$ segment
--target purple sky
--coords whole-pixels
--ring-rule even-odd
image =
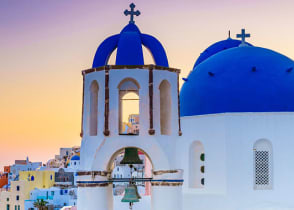
[[[98,46],[106,37],[120,32],[130,19],[122,14],[132,1],[96,0],[0,0],[0,96],[1,100],[0,107],[0,136],[2,148],[0,155],[0,167],[12,163],[14,159],[23,159],[28,155],[35,161],[44,161],[53,158],[59,147],[64,147],[80,145],[80,129],[82,86],[81,70],[91,67],[93,57]],[[294,59],[294,0],[200,0],[175,1],[139,0],[134,2],[141,12],[141,16],[134,19],[142,32],[153,35],[159,39],[166,49],[169,60],[170,66],[182,69],[182,78],[188,74],[197,58],[202,51],[214,42],[227,38],[227,33],[230,28],[233,37],[244,28],[251,33],[251,38],[247,40],[254,45],[273,49]]]

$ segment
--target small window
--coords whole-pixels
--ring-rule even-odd
[[[34,181],[34,176],[31,176],[31,181]]]
[[[7,203],[6,208],[8,210],[10,210],[10,205],[8,204]]]
[[[51,176],[50,174],[50,180],[54,179],[53,178],[52,174]]]
[[[16,189],[18,191],[20,191],[20,186],[17,186]]]
[[[168,81],[167,80],[163,80],[165,81],[162,81],[159,87],[160,93],[160,122],[161,134],[164,135],[170,135],[171,133],[171,87]]]
[[[54,196],[54,191],[51,191],[51,196]]]
[[[17,202],[19,199],[19,195],[17,195],[16,198]]]
[[[17,205],[15,205],[15,210],[17,210]]]
[[[267,140],[262,139],[262,140],[257,141],[254,146],[254,158],[255,164],[254,168],[255,172],[255,178],[254,189],[262,190],[265,189],[272,189],[272,148],[271,143]]]
[[[205,173],[205,157],[204,148],[203,144],[199,141],[196,141],[191,144],[189,154],[190,158],[189,159],[189,166],[190,164],[189,171],[189,187],[192,188],[202,188],[204,187]]]
[[[74,165],[76,165],[76,162],[74,162]]]
[[[20,210],[20,205],[18,205],[18,210]]]
[[[8,201],[6,202],[9,202],[9,198],[5,199]]]
[[[89,120],[89,132],[90,136],[95,136],[97,135],[98,117],[98,93],[99,89],[98,84],[96,81],[93,81],[90,88],[90,110],[89,115],[90,113]]]
[[[64,190],[64,193],[67,194],[68,190]]]

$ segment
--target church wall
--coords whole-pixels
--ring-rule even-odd
[[[226,135],[225,128],[224,119],[221,117],[216,117],[212,116],[208,117],[204,116],[197,117],[186,117],[182,118],[182,127],[183,135],[179,139],[177,144],[180,149],[178,157],[181,157],[179,164],[184,167],[184,193],[193,194],[224,194],[226,193],[226,158],[225,135]],[[202,143],[204,148],[205,154],[205,171],[204,175],[205,179],[205,184],[203,188],[189,188],[189,166],[191,162],[189,158],[189,152],[191,147],[196,140]]]
[[[293,113],[255,113],[250,114],[246,114],[227,116],[227,122],[229,125],[228,134],[228,144],[237,149],[235,149],[234,153],[228,153],[228,171],[228,181],[229,193],[237,206],[241,207],[242,203],[249,208],[259,206],[273,206],[277,208],[289,205],[294,209],[294,202],[289,204],[289,200],[293,200],[291,193],[294,186],[293,178],[294,168],[290,163],[294,161],[294,157],[293,153],[294,143],[293,141],[294,137],[292,126],[294,122],[294,117]],[[254,158],[253,147],[256,141],[261,139],[265,139],[271,142],[273,151],[273,185],[272,190],[254,190]],[[229,173],[229,170],[234,166],[238,168],[235,173]],[[236,163],[239,158],[240,164]],[[246,200],[242,199],[246,196]]]
[[[91,170],[92,163],[96,149],[101,143],[104,138],[103,132],[104,126],[104,113],[105,105],[104,107],[105,97],[104,87],[105,85],[105,71],[100,71],[98,72],[94,72],[90,74],[85,74],[84,89],[84,97],[83,101],[84,105],[83,118],[83,133],[84,131],[83,138],[81,144],[81,155],[80,170]],[[98,125],[97,136],[89,136],[89,129],[88,131],[89,123],[90,100],[90,90],[91,84],[95,79],[98,83],[99,87],[98,96]]]
[[[201,140],[205,149],[206,158],[205,162],[206,170],[206,184],[205,189],[191,189],[187,188],[187,155],[182,156],[181,162],[184,167],[185,180],[184,189],[184,209],[197,204],[197,210],[208,210],[216,209],[233,210],[263,210],[271,208],[276,210],[285,209],[294,209],[294,202],[292,198],[294,168],[293,164],[294,160],[293,150],[294,146],[294,135],[292,126],[294,122],[294,113],[237,113],[229,114],[222,114],[188,117],[182,118],[183,130],[183,137],[179,138],[180,154],[186,154],[193,136],[195,140]],[[273,190],[254,190],[254,161],[253,144],[260,139],[266,139],[272,143],[273,151]]]

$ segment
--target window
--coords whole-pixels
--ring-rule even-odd
[[[18,191],[20,191],[20,186],[17,186],[16,189]]]
[[[18,210],[20,210],[20,205],[18,205]]]
[[[162,81],[159,87],[160,93],[160,124],[161,134],[164,135],[170,135],[171,133],[171,88],[169,83],[167,80],[163,80],[165,81]]]
[[[191,144],[189,154],[189,187],[192,188],[203,188],[205,184],[205,176],[204,178],[205,172],[205,157],[204,148],[203,144],[199,141],[196,141]]]
[[[51,176],[50,174],[50,180],[54,179],[53,178],[52,174]]]
[[[16,198],[17,202],[19,199],[19,195],[17,195]]]
[[[7,203],[6,208],[8,210],[10,210],[10,205],[8,204]]]
[[[95,136],[97,135],[98,117],[98,92],[99,88],[98,87],[98,83],[95,81],[93,81],[90,88],[90,112],[89,121],[90,119],[89,126],[90,131],[89,129],[90,136]]]
[[[118,87],[119,89],[119,134],[124,135],[138,135],[139,133],[139,87],[138,83],[134,80],[130,78],[123,80]]]
[[[263,139],[262,140],[258,140],[254,145],[253,152],[254,150],[254,173],[255,171],[254,189],[259,190],[268,189],[272,189],[272,146],[270,141]]]
[[[8,201],[6,202],[9,202],[9,198],[5,199]]]
[[[51,191],[51,196],[54,196],[54,191]]]
[[[15,210],[17,210],[17,205],[15,205]]]
[[[31,176],[31,181],[34,181],[34,176]]]

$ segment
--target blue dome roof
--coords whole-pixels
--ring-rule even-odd
[[[229,38],[228,39],[217,42],[208,47],[208,48],[201,53],[199,57],[196,61],[194,65],[193,69],[198,65],[211,56],[224,50],[231,49],[229,48],[238,47],[242,42],[239,40],[237,40]],[[253,46],[251,44],[247,43],[249,46]]]
[[[114,35],[108,38],[104,41],[99,46],[95,55],[92,67],[94,68],[102,66],[107,65],[109,58],[113,51],[117,48],[116,65],[144,65],[144,62],[142,46],[143,45],[149,50],[153,57],[155,64],[161,66],[168,67],[168,62],[166,54],[164,48],[158,40],[152,36],[146,34],[142,34],[138,28],[134,23],[129,23],[121,32],[120,34]]]
[[[71,159],[72,160],[80,160],[80,157],[78,155],[74,155]]]
[[[287,57],[271,50],[258,47],[251,47],[237,47],[225,50],[212,56],[197,66],[189,75],[181,90],[180,96],[181,108],[181,116],[190,116],[216,113],[237,112],[281,112],[294,111],[294,62]]]

